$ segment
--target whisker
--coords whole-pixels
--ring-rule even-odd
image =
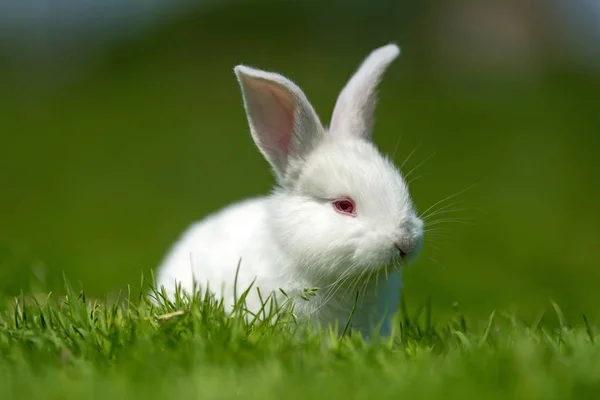
[[[453,232],[449,229],[439,228],[426,228],[424,231],[424,233],[430,233],[428,234],[435,233],[448,233]]]
[[[441,251],[442,251],[439,247],[435,246],[430,243],[428,245],[436,250]]]
[[[433,243],[438,243],[440,240],[445,239],[446,239],[445,237],[435,236],[430,236],[432,237],[428,237],[424,244],[425,245]]]
[[[352,277],[352,273],[354,269],[356,264],[352,264],[342,276],[337,279],[332,285],[328,285],[327,288],[332,287],[327,291],[329,292],[318,307],[313,311],[316,312],[322,308],[329,303],[329,302],[333,297],[339,290],[339,289],[343,287],[345,282]]]
[[[453,231],[449,229],[433,228],[431,229],[427,229],[423,232],[427,234],[426,237],[448,237],[448,235]]]
[[[426,225],[431,226],[438,225],[444,223],[460,223],[466,225],[473,225],[475,224],[468,222],[475,220],[474,218],[466,219],[468,220],[456,218],[446,218],[448,219],[444,219],[436,220]]]
[[[422,211],[421,215],[424,215],[432,209],[439,204],[444,202],[461,194],[462,194],[476,186],[478,184],[474,184],[462,190],[445,198],[438,201],[431,206],[423,212]]]
[[[472,210],[473,209],[465,208],[457,208],[455,209],[443,210],[439,210],[434,212],[424,217],[421,218],[425,221],[437,215],[452,213]]]
[[[452,230],[436,227],[433,228],[426,229],[425,228],[424,233],[426,233],[428,237],[443,236],[447,236],[450,232],[451,234]]]
[[[364,282],[362,286],[361,284],[360,292],[362,292],[362,294],[361,305],[362,305],[366,296],[366,293],[368,289],[368,285],[372,276],[372,273],[374,272],[370,272]]]
[[[324,287],[323,289],[326,289],[334,286],[341,280],[345,278],[351,274],[352,272],[350,268],[349,268],[332,283]]]
[[[347,280],[351,277],[354,269],[354,264],[351,264],[344,273],[340,276],[332,283],[324,287],[325,297],[321,300],[321,304],[316,308],[315,312],[319,310],[329,302],[329,301],[335,294],[344,283]],[[342,262],[347,259],[349,259],[349,257],[342,258]]]
[[[342,297],[341,295],[340,301],[342,301],[347,294],[351,292],[353,293],[354,291],[355,286],[357,285],[361,278],[364,273],[364,271],[359,274],[354,274],[354,270],[358,267],[358,263],[354,263],[352,266],[351,271],[352,269],[352,274],[345,279],[344,284],[349,279],[351,280],[350,281],[348,285],[343,292]],[[340,284],[337,291],[336,292],[344,286],[343,284]]]
[[[412,156],[420,146],[421,144],[419,143],[409,154],[399,168],[401,171],[405,165],[410,159]]]
[[[446,238],[450,235],[448,233],[432,232],[434,233],[429,233],[425,236],[427,241],[430,239],[437,239]]]
[[[427,173],[423,173],[419,175],[412,179],[407,182],[407,186],[408,185],[410,186],[411,184],[424,176],[428,175]]]
[[[461,203],[463,202],[459,200],[441,206],[437,208],[432,207],[428,208],[425,212],[421,213],[421,218],[425,218],[429,216],[431,213],[448,209]]]
[[[398,139],[393,152],[392,155],[392,159],[394,159],[396,155],[396,153],[398,149],[398,147],[402,138],[402,133],[401,133]]]
[[[437,219],[431,222],[445,221],[449,220],[451,221],[458,220],[467,221],[472,220],[476,220],[476,218],[472,217],[458,217],[454,218],[445,218]]]
[[[405,180],[408,179],[409,176],[426,162],[432,158],[435,154],[435,152],[433,153],[418,164],[406,174],[405,174],[404,178]]]
[[[347,289],[345,290],[340,298],[340,302],[343,301],[345,297],[349,294],[353,294],[355,291],[356,286],[357,286],[360,281],[361,277],[364,272],[361,272],[363,273],[359,274],[352,279]]]

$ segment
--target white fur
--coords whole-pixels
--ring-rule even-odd
[[[300,299],[305,288],[321,288],[309,301],[295,300],[295,312],[300,318],[310,316],[322,324],[337,323],[343,328],[353,307],[357,289],[361,292],[352,323],[353,328],[368,336],[376,324],[383,322],[382,334],[388,333],[390,328],[389,315],[396,311],[401,287],[401,269],[392,267],[405,265],[416,258],[423,243],[423,224],[416,214],[404,179],[391,161],[382,155],[370,141],[377,86],[386,68],[400,54],[397,45],[389,44],[373,51],[362,63],[340,94],[335,107],[330,129],[325,129],[301,89],[288,79],[278,74],[241,66],[234,69],[240,85],[251,134],[259,150],[271,165],[278,185],[270,195],[234,204],[192,225],[172,248],[159,268],[158,283],[172,296],[176,283],[189,292],[195,281],[203,288],[209,287],[212,292],[223,297],[228,307],[254,280],[263,297],[272,293],[280,302],[283,298],[280,287],[293,299]],[[340,214],[333,209],[332,201],[343,196],[351,197],[356,205],[356,217]],[[256,313],[261,305],[256,289],[252,290],[247,300],[247,307]],[[232,292],[235,276],[240,261],[236,295]],[[399,247],[409,254],[401,260]]]

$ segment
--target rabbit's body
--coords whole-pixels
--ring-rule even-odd
[[[377,324],[383,323],[382,334],[390,331],[389,317],[397,308],[401,283],[401,268],[418,256],[423,240],[423,222],[417,217],[404,179],[391,161],[380,154],[370,139],[376,86],[385,68],[399,54],[396,45],[389,45],[372,52],[340,94],[329,129],[325,129],[302,91],[293,83],[280,75],[240,66],[235,69],[240,83],[252,136],[261,152],[273,168],[278,184],[272,194],[232,205],[192,225],[173,247],[159,268],[158,282],[171,296],[177,284],[189,292],[196,281],[201,290],[207,288],[225,301],[226,309],[254,282],[246,301],[249,310],[255,313],[263,306],[256,287],[264,299],[271,294],[280,302],[286,299],[280,288],[294,301],[294,312],[299,318],[310,317],[322,324],[337,323],[343,328],[358,298],[351,326],[368,336]],[[304,289],[319,288],[315,296],[306,295]]]
[[[397,307],[401,282],[401,270],[383,271],[369,279],[335,285],[332,277],[317,277],[302,273],[306,268],[304,261],[284,252],[269,222],[276,216],[271,214],[273,198],[265,196],[233,204],[191,225],[172,249],[159,270],[158,280],[166,289],[168,295],[173,295],[177,281],[182,289],[191,293],[195,281],[201,289],[207,287],[231,307],[236,299],[233,288],[237,288],[237,298],[252,284],[251,289],[246,298],[246,307],[254,313],[258,313],[270,293],[281,305],[288,298],[298,300],[303,296],[309,299],[295,302],[294,311],[300,318],[309,316],[321,324],[336,323],[343,328],[357,299],[353,290],[361,289],[357,304],[359,308],[352,318],[352,327],[367,336],[370,325],[383,322],[381,334],[389,332],[389,320],[385,318],[386,311],[393,313]],[[310,289],[318,287],[318,296],[307,295],[304,289]],[[329,265],[318,266],[313,264],[311,269],[329,268]],[[256,289],[260,287],[261,299]],[[335,260],[325,260],[324,264]]]
[[[210,282],[210,289],[223,297],[228,301],[233,299],[233,283],[238,263],[240,265],[236,284],[240,292],[246,289],[256,277],[255,285],[262,288],[277,278],[269,271],[275,271],[268,261],[281,258],[277,247],[268,242],[270,234],[266,228],[268,197],[256,198],[233,204],[195,223],[186,231],[175,245],[159,270],[158,282],[164,284],[168,292],[175,290],[175,282],[180,283],[181,288],[189,292],[193,289],[194,278],[198,284],[205,286]],[[256,237],[261,237],[260,241],[253,241]],[[247,304],[251,309],[253,304]]]

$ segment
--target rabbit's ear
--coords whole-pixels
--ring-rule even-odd
[[[377,100],[377,87],[386,69],[390,64],[400,53],[399,47],[392,43],[373,50],[365,59],[340,93],[333,111],[330,129],[332,135],[361,137],[367,140],[371,140],[375,108]]]
[[[298,86],[286,78],[278,74],[259,70],[238,64],[234,69],[241,88],[245,108],[252,137],[261,152],[274,169],[277,180],[282,181],[291,162],[300,162],[314,147],[323,136],[324,130],[316,113],[303,92]]]

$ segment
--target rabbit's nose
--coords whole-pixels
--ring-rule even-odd
[[[404,258],[412,251],[414,247],[411,241],[409,240],[400,240],[395,243],[395,247],[399,250],[400,257],[403,259]]]

